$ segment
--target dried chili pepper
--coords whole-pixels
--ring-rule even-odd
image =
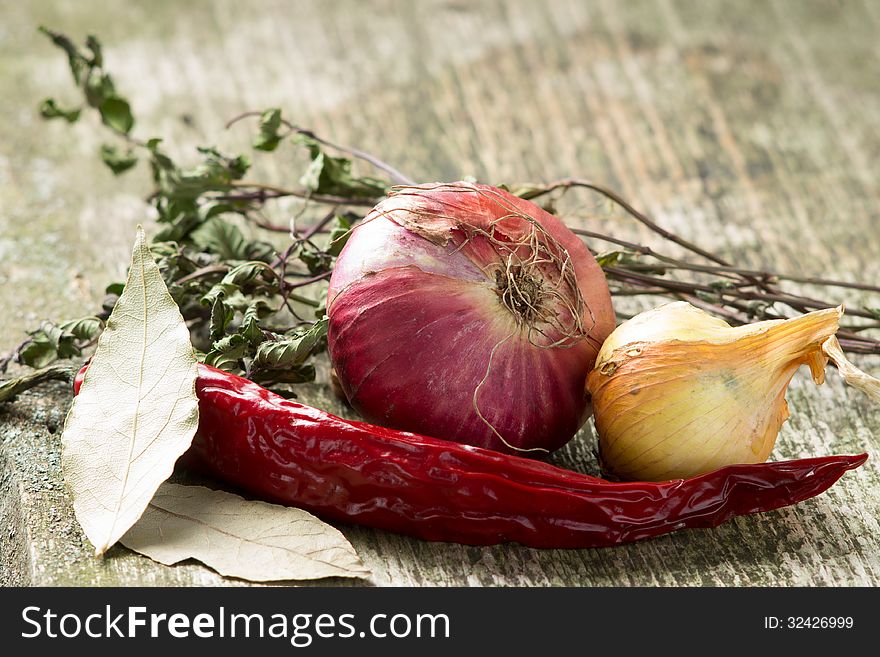
[[[511,541],[540,548],[576,548],[608,546],[667,533],[685,527],[713,527],[735,516],[775,509],[810,498],[826,490],[846,472],[865,463],[868,454],[832,456],[770,463],[730,466],[686,480],[616,483],[562,469],[542,462],[339,418],[326,412],[285,399],[248,380],[200,364],[197,385],[200,407],[199,431],[183,462],[271,501],[294,505],[326,518],[371,526],[431,540],[487,545]],[[84,369],[74,385],[78,391]]]

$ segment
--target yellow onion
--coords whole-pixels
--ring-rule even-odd
[[[847,382],[880,400],[880,384],[845,360],[835,337],[843,307],[816,311],[792,319],[767,321],[735,327],[685,302],[674,302],[640,314],[616,328],[604,343],[586,383],[592,400],[603,468],[619,478],[657,481],[695,476],[730,464],[763,462],[768,459],[782,425],[790,415],[784,394],[797,368],[807,363],[816,384],[824,383],[824,369],[830,356]]]

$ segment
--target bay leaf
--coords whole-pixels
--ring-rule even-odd
[[[304,510],[257,501],[250,501],[234,494],[199,486],[188,486],[166,483],[161,486],[141,518],[121,539],[123,545],[165,565],[172,565],[192,557],[223,575],[257,582],[314,579],[329,577],[367,577],[369,572],[342,533]]]
[[[100,337],[80,390],[68,414],[62,437],[62,471],[72,495],[76,518],[99,556],[112,546],[139,518],[160,485],[169,477],[179,456],[189,448],[198,425],[198,403],[195,391],[197,366],[188,330],[178,308],[168,292],[158,268],[149,251],[143,230],[139,225],[127,281]]]

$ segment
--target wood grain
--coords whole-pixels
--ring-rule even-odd
[[[81,37],[91,31],[104,38],[108,64],[136,109],[139,136],[164,135],[182,158],[210,138],[231,150],[247,148],[248,126],[222,131],[224,120],[243,110],[279,105],[298,122],[336,140],[374,152],[418,180],[450,180],[470,175],[494,183],[582,176],[609,184],[668,227],[742,265],[877,283],[880,279],[880,86],[877,40],[880,12],[873,1],[700,3],[687,1],[411,2],[139,2],[17,3],[1,0],[0,48],[0,302],[0,351],[15,345],[41,318],[86,315],[100,300],[106,282],[122,279],[135,224],[145,219],[145,172],[114,179],[95,157],[102,135],[93,120],[71,127],[41,122],[34,108],[48,94],[72,101],[63,58],[33,33],[40,22]],[[880,472],[877,467],[880,409],[843,387],[832,372],[821,390],[799,374],[788,396],[793,416],[783,429],[774,458],[868,450],[872,460],[819,498],[777,512],[741,518],[714,530],[693,530],[614,549],[542,552],[511,545],[481,548],[422,542],[364,528],[342,527],[381,585],[875,585],[880,583]],[[230,584],[196,563],[164,568],[118,547],[103,561],[94,561],[71,513],[58,468],[58,430],[70,395],[57,385],[0,409],[0,541],[0,584]],[[670,249],[594,196],[572,193],[560,204],[569,222]],[[593,436],[589,426],[553,460],[569,467],[594,470]],[[284,184],[296,173],[295,159],[257,157],[259,176]],[[315,389],[311,401],[334,408],[326,390]],[[625,299],[618,308],[633,312],[651,301]],[[858,363],[877,374],[877,359]],[[853,293],[850,303],[870,300]]]

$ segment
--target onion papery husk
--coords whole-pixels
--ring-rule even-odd
[[[769,457],[781,426],[790,415],[784,393],[800,365],[809,365],[815,383],[822,384],[827,357],[822,345],[836,333],[843,308],[821,310],[788,320],[772,320],[734,328],[685,302],[675,302],[644,313],[620,326],[607,340],[586,383],[592,396],[603,469],[618,479],[655,481],[692,477],[730,464],[763,462]]]
[[[541,456],[570,441],[588,415],[589,405],[583,382],[615,321],[605,277],[585,245],[555,216],[498,188],[461,182],[399,188],[375,208],[353,232],[335,267],[328,294],[328,349],[341,386],[352,405],[370,422],[510,453]]]

